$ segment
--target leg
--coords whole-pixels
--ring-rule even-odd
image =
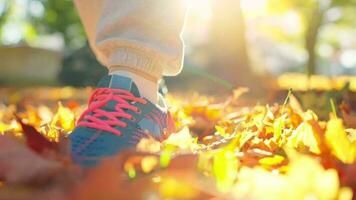
[[[117,0],[76,0],[76,4],[81,18],[88,36],[90,44],[100,62],[109,68],[110,73],[117,73],[123,75],[132,77],[138,86],[142,94],[151,100],[157,102],[157,93],[158,82],[163,75],[171,76],[176,75],[181,71],[183,54],[183,43],[181,38],[181,34],[184,24],[187,7],[185,1],[181,0]]]
[[[158,106],[162,101],[158,101],[158,82],[163,75],[177,75],[181,69],[183,54],[183,44],[180,36],[185,19],[186,6],[183,0],[75,0],[92,48],[100,62],[109,68],[110,75],[103,78],[98,85],[98,88],[91,97],[88,108],[78,121],[77,126],[70,136],[72,157],[75,162],[83,166],[95,166],[102,158],[114,155],[124,149],[133,147],[144,137],[150,136],[159,140],[163,138],[164,134],[173,130],[173,124],[169,114],[162,104]]]

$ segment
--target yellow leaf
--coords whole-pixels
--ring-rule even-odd
[[[217,126],[216,124],[215,128],[217,132],[220,136],[225,137],[227,135],[224,128],[220,126]]]
[[[168,146],[161,152],[160,159],[160,165],[163,169],[164,168],[168,167],[170,163],[173,156],[173,151],[172,146]]]
[[[213,172],[217,182],[217,186],[220,191],[225,192],[229,190],[233,185],[236,179],[238,170],[238,161],[236,157],[233,152],[234,151],[228,151],[223,149],[214,154],[213,161]]]
[[[125,171],[131,179],[135,178],[137,174],[135,168],[133,164],[129,162],[127,162],[126,164],[125,162],[124,169]]]
[[[164,141],[163,142],[164,145],[170,145],[178,147],[182,150],[193,150],[196,146],[197,144],[196,139],[194,139],[190,133],[189,129],[188,127],[184,127],[180,132],[172,134]]]
[[[308,123],[306,122],[302,122],[292,133],[292,134],[288,139],[287,145],[297,148],[305,146],[309,148],[309,152],[310,151],[314,153],[319,154],[321,153],[319,146],[319,142],[318,138],[315,133],[312,126]]]
[[[353,163],[355,161],[356,157],[356,143],[352,143],[349,139],[346,132],[341,119],[337,118],[331,118],[327,124],[327,129],[325,135],[327,143],[331,149],[334,155],[343,162],[349,164]]]
[[[167,177],[162,179],[159,188],[160,195],[165,199],[196,199],[197,195],[199,195],[199,192],[192,187],[191,183],[189,183],[185,181],[177,180],[173,178],[172,178]]]
[[[338,200],[352,200],[353,196],[353,192],[351,188],[344,187],[340,189],[339,193]]]
[[[284,157],[279,155],[276,155],[272,157],[266,157],[259,160],[259,162],[261,165],[268,166],[275,166],[281,164],[285,159]]]
[[[309,156],[305,156],[300,154],[296,154],[295,158],[291,158],[290,170],[287,173],[290,182],[290,186],[293,190],[293,196],[297,198],[294,199],[306,199],[309,197],[313,197],[316,199],[336,199],[340,185],[337,171],[335,169],[331,169],[325,170],[318,161]]]
[[[141,168],[144,173],[150,173],[158,164],[158,160],[156,156],[147,156],[143,158],[141,162]]]
[[[69,109],[65,107],[59,102],[58,104],[58,108],[57,112],[53,118],[52,123],[51,121],[51,126],[56,126],[57,124],[57,122],[62,129],[66,132],[69,132],[73,130],[75,126],[75,116],[73,112]]]
[[[283,115],[282,116],[276,119],[275,120],[273,124],[274,132],[274,137],[278,140],[281,136],[283,132],[283,129],[285,125],[286,117],[287,116]]]
[[[246,143],[252,139],[257,136],[257,132],[244,131],[239,135],[241,135],[239,139],[239,148],[242,148]]]
[[[0,134],[4,134],[9,128],[9,125],[6,124],[2,122],[0,122]]]

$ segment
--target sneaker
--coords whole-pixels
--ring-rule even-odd
[[[151,137],[159,141],[165,138],[166,133],[173,131],[174,124],[161,95],[158,105],[152,103],[143,97],[141,97],[138,89],[134,82],[129,78],[117,75],[112,75],[104,77],[99,83],[98,87],[90,98],[88,107],[78,120],[76,129],[70,134],[71,148],[71,154],[74,162],[84,167],[91,167],[97,165],[103,158],[112,156],[125,149],[134,147],[142,138]]]

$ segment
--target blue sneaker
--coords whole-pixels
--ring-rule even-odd
[[[152,137],[159,141],[165,138],[166,134],[174,129],[173,122],[162,97],[161,97],[158,106],[152,103],[146,99],[140,96],[139,90],[133,81],[129,78],[116,75],[105,76],[99,83],[98,87],[90,98],[87,110],[83,113],[78,121],[76,129],[70,134],[71,148],[71,154],[74,162],[84,167],[91,167],[97,165],[102,158],[113,156],[123,150],[134,147],[143,138],[148,137]]]

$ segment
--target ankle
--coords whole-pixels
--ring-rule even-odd
[[[158,80],[156,81],[149,79],[148,79],[144,77],[139,74],[130,71],[122,70],[114,70],[109,73],[123,76],[131,78],[134,81],[138,88],[140,92],[141,96],[146,98],[153,103],[156,104],[158,103],[158,91],[159,87]]]

